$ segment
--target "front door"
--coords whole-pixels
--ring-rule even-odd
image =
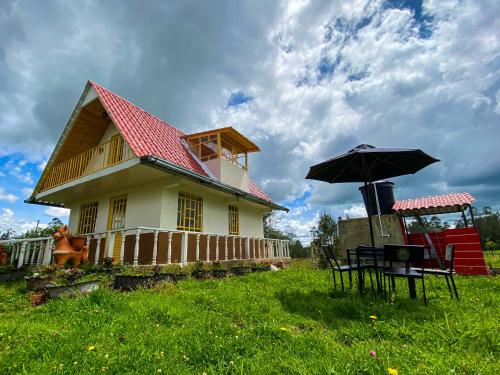
[[[119,230],[125,228],[125,216],[126,212],[127,196],[120,196],[118,197],[111,198],[110,203],[109,209],[107,229],[110,230]],[[118,262],[120,257],[121,239],[121,232],[115,232],[115,239],[112,251],[112,255],[116,262]]]

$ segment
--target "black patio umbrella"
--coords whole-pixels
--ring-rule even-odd
[[[417,149],[379,148],[365,144],[361,144],[346,153],[325,161],[311,167],[305,179],[317,180],[334,183],[363,182],[367,193],[367,206],[370,207],[369,196],[367,188],[368,183],[380,180],[409,174],[413,174],[431,164],[440,160],[430,156],[421,150]],[[368,218],[370,230],[370,235],[372,246],[374,246],[374,240],[373,229],[370,216],[368,212]]]

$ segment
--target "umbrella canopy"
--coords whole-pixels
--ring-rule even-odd
[[[414,173],[439,160],[430,156],[421,150],[415,149],[379,148],[365,144],[361,144],[346,153],[320,163],[311,167],[305,179],[311,179],[323,181],[330,183],[364,182],[367,193],[367,206],[370,207],[369,194],[366,188],[368,183],[375,181]],[[368,215],[371,243],[374,247],[374,240],[373,229],[370,215]]]
[[[320,163],[311,167],[305,179],[311,179],[334,183],[359,182],[370,182],[408,174],[413,174],[429,165],[438,161],[421,150],[417,149],[377,148],[370,145],[362,144],[349,151],[346,153]]]

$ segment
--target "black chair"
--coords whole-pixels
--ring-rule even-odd
[[[454,266],[455,244],[449,244],[446,246],[445,257],[445,269],[431,269],[425,268],[421,271],[425,274],[433,275],[438,276],[444,276],[446,280],[449,291],[452,299],[453,298],[453,294],[448,277],[451,279],[451,282],[457,301],[459,297],[455,283],[453,278],[454,270]]]
[[[426,294],[424,276],[424,247],[416,245],[384,245],[384,263],[389,266],[384,271],[384,275],[389,278],[393,292],[395,292],[395,277],[408,279],[409,291],[410,296],[412,299],[416,299],[415,283],[416,278],[422,280],[422,287],[424,303],[426,306]],[[404,267],[398,267],[393,264],[395,263],[404,264]],[[420,267],[417,269],[409,266],[411,265]]]
[[[323,251],[332,271],[333,279],[334,283],[334,287],[336,290],[336,277],[335,273],[339,272],[340,276],[342,291],[345,291],[343,276],[344,271],[348,273],[350,288],[352,288],[352,272],[360,269],[357,264],[351,264],[351,254],[352,250],[347,249],[347,265],[340,265],[337,258],[334,253],[332,245],[326,245],[322,245],[322,246]]]
[[[356,261],[357,265],[360,270],[358,274],[359,293],[363,295],[365,271],[368,271],[371,285],[373,293],[375,293],[372,275],[372,269],[375,273],[377,286],[377,290],[379,293],[384,290],[385,280],[383,273],[384,267],[384,252],[383,248],[379,248],[367,246],[358,246],[356,249]]]

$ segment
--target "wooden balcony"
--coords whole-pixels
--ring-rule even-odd
[[[49,172],[43,184],[42,191],[50,189],[54,187],[91,174],[131,159],[134,157],[133,151],[131,149],[121,136],[114,136],[111,140],[61,162],[53,167]]]

